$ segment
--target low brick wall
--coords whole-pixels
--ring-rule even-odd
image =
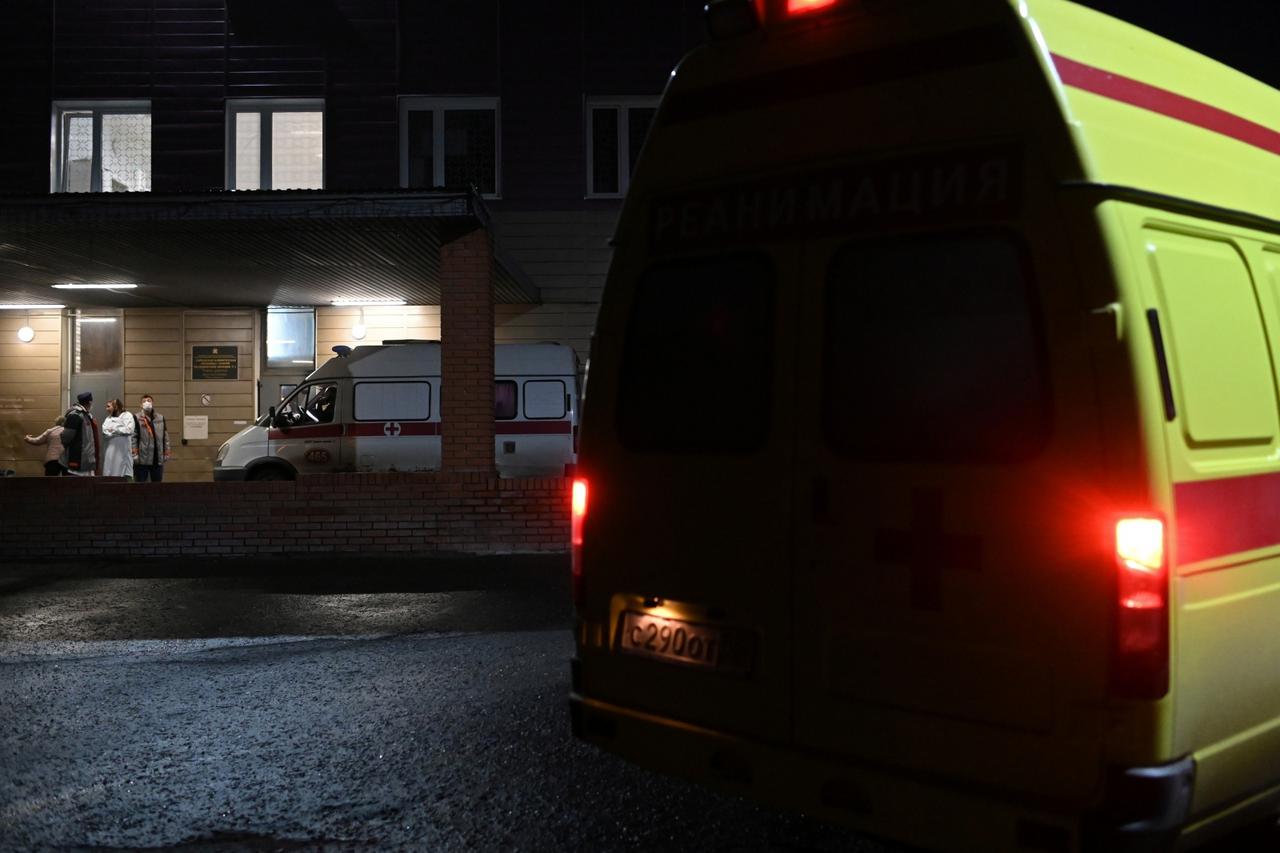
[[[565,551],[569,540],[568,480],[560,479],[502,479],[482,474],[347,474],[306,476],[295,482],[134,484],[106,479],[74,478],[0,478],[0,561],[36,561],[114,555],[129,559],[145,556],[262,556],[309,553],[358,552],[364,554],[481,554]]]

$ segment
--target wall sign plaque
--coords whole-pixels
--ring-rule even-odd
[[[238,346],[221,345],[219,346],[192,346],[192,380],[238,380]]]

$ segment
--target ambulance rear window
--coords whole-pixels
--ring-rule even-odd
[[[634,450],[712,453],[744,453],[760,447],[768,435],[772,411],[773,323],[775,273],[766,256],[752,253],[675,261],[651,268],[638,283],[624,347],[618,405],[618,428],[622,444]]]
[[[1028,261],[1020,243],[1011,234],[984,232],[910,237],[850,244],[836,254],[829,267],[825,311],[823,419],[827,442],[839,452],[858,458],[881,460],[966,462],[1013,462],[1028,459],[1043,449],[1051,420],[1043,343]]]

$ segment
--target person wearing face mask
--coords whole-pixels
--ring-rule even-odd
[[[59,460],[70,476],[94,476],[97,470],[100,444],[99,428],[91,413],[93,398],[91,392],[85,391],[77,395],[77,403],[64,415],[64,428],[61,438],[64,450]]]
[[[164,417],[155,411],[153,398],[149,395],[144,395],[141,399],[141,408],[137,415],[138,427],[133,439],[133,453],[134,477],[136,482],[162,482],[163,466],[171,457],[171,447]]]

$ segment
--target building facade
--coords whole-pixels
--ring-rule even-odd
[[[153,395],[176,433],[173,479],[208,479],[216,448],[340,346],[394,339],[443,339],[439,247],[467,228],[485,227],[495,248],[494,329],[497,342],[556,341],[573,345],[584,360],[610,253],[608,243],[632,168],[666,79],[683,54],[702,40],[701,2],[690,0],[68,0],[11,0],[0,40],[0,101],[6,132],[0,136],[0,305],[0,337],[0,469],[39,474],[42,456],[21,437],[42,431],[81,390],[92,390],[100,410],[107,397]],[[205,428],[182,432],[185,415],[204,419]],[[210,370],[212,349],[235,369]]]

